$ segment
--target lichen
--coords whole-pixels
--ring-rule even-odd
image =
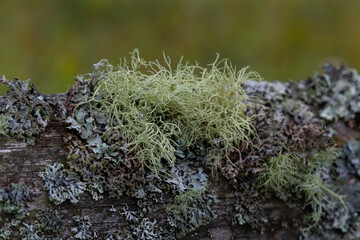
[[[216,61],[208,68],[202,68],[197,64],[192,66],[180,61],[175,70],[170,68],[170,59],[165,57],[165,67],[158,62],[148,62],[140,58],[138,50],[134,50],[129,64],[125,58],[116,69],[105,59],[95,65],[95,70],[88,79],[88,84],[92,84],[93,91],[86,101],[80,103],[75,110],[74,115],[78,115],[82,105],[89,105],[91,110],[95,110],[106,114],[111,129],[120,129],[130,153],[144,165],[156,172],[162,169],[163,165],[162,158],[169,164],[173,166],[176,158],[175,153],[178,139],[184,139],[188,147],[202,141],[206,141],[210,143],[214,150],[223,152],[231,148],[237,148],[237,144],[242,141],[249,142],[249,137],[254,131],[250,117],[244,114],[247,101],[247,96],[241,84],[249,78],[259,76],[253,72],[248,72],[246,68],[236,71],[227,60]],[[145,68],[146,72],[139,70]]]
[[[39,223],[36,221],[29,224],[25,223],[24,222],[22,227],[20,227],[20,235],[22,240],[44,240],[44,238],[41,233],[41,229]]]
[[[337,67],[331,64],[325,64],[323,72],[313,77],[299,83],[296,86],[299,98],[309,105],[319,107],[320,111],[319,113],[320,117],[330,121],[334,121],[343,120],[348,121],[355,118],[356,114],[360,113],[360,104],[359,106],[360,99],[359,95],[360,89],[360,77],[356,70],[348,68],[344,65]]]
[[[36,218],[40,225],[40,227],[44,232],[49,233],[56,233],[60,231],[63,226],[63,222],[60,215],[58,214],[57,210],[47,208],[44,210],[39,210],[36,214]]]
[[[301,239],[307,240],[323,238],[324,239],[359,239],[360,235],[360,218],[358,214],[358,196],[359,189],[356,184],[357,180],[353,183],[349,183],[349,175],[353,182],[358,174],[354,170],[351,164],[353,157],[355,160],[358,156],[354,152],[348,149],[351,149],[359,143],[355,141],[351,141],[343,147],[335,162],[329,167],[322,169],[321,174],[322,178],[337,185],[344,189],[349,189],[352,195],[347,196],[346,200],[347,209],[339,202],[332,202],[330,196],[325,196],[325,201],[322,202],[322,207],[323,213],[318,224],[309,231],[302,233]]]
[[[6,221],[7,222],[3,223],[0,229],[0,238],[6,240],[10,239],[12,232],[11,225],[10,223]],[[0,217],[0,222],[2,222],[2,220]]]
[[[357,128],[359,112],[359,76],[355,71],[342,67],[327,66],[324,73],[309,80],[296,83],[268,83],[248,79],[260,77],[245,68],[237,72],[227,60],[217,60],[206,68],[181,62],[172,70],[170,60],[165,57],[165,65],[141,59],[136,49],[131,55],[130,63],[124,60],[115,68],[104,59],[95,65],[94,72],[78,76],[76,84],[66,93],[67,101],[58,105],[66,130],[64,141],[68,151],[65,164],[57,163],[48,165],[40,175],[55,210],[46,209],[35,213],[36,220],[30,218],[21,221],[20,235],[25,239],[56,239],[64,224],[56,209],[67,200],[75,204],[86,190],[95,201],[104,198],[127,199],[135,204],[106,208],[127,225],[109,235],[105,239],[178,239],[184,237],[199,237],[197,230],[207,225],[218,216],[214,209],[218,199],[209,188],[209,183],[218,181],[230,188],[232,205],[227,207],[227,218],[234,226],[247,224],[257,231],[263,233],[271,227],[280,225],[279,221],[273,219],[263,208],[263,203],[276,197],[284,201],[285,205],[306,215],[303,222],[292,220],[297,227],[309,228],[301,235],[306,238],[325,236],[330,240],[330,232],[341,237],[355,239],[359,236],[360,222],[355,208],[356,201],[347,196],[348,202],[335,191],[335,177],[344,182],[357,181],[360,176],[359,144],[355,141],[349,142],[338,156],[332,140],[324,124],[336,121],[345,121],[353,128]],[[16,80],[9,82],[3,77],[1,81],[9,86],[8,96],[0,99],[0,135],[13,136],[32,144],[49,122],[50,104],[27,83]],[[14,229],[10,220],[27,216],[27,203],[29,195],[13,187],[0,191],[0,210],[8,217],[1,220],[0,237],[8,238]],[[103,231],[98,234],[91,229],[90,217],[77,217],[70,239],[96,239],[105,237]],[[11,195],[14,191],[25,198],[14,200]],[[156,213],[167,215],[165,219],[159,219]],[[284,227],[290,223],[283,220]]]
[[[248,224],[252,229],[256,230],[260,230],[261,233],[264,233],[266,224],[268,223],[268,219],[261,206],[259,196],[256,189],[247,188],[243,193],[238,196],[234,205],[234,212],[231,221],[233,226],[237,224],[241,225]]]
[[[12,183],[10,187],[6,187],[5,189],[0,189],[0,213],[12,214],[15,218],[19,219],[23,219],[25,217],[29,214],[27,210],[28,208],[27,202],[30,200],[30,192],[28,187],[24,182],[21,182],[17,183]]]
[[[207,225],[212,220],[216,218],[217,216],[211,206],[217,200],[215,196],[196,189],[186,191],[175,196],[174,202],[166,206],[166,211],[168,215],[167,221],[170,225],[180,230],[182,235],[184,235],[195,230],[201,226]]]
[[[147,218],[143,218],[139,224],[137,225],[131,225],[130,227],[133,239],[142,239],[147,240],[162,239],[160,238],[159,237],[159,232],[158,234],[159,229],[157,225],[157,221],[155,219],[152,221]]]
[[[329,155],[322,153],[317,155],[318,158],[301,159],[297,154],[281,154],[277,157],[271,158],[264,166],[265,170],[258,175],[259,187],[263,187],[272,191],[281,193],[289,191],[291,187],[295,187],[297,192],[304,195],[305,206],[309,205],[313,211],[308,217],[308,221],[312,224],[306,229],[309,229],[317,224],[320,220],[323,213],[323,204],[327,196],[331,199],[340,202],[347,212],[347,207],[344,201],[343,197],[333,191],[316,173],[319,168],[319,161],[324,160],[329,161],[329,159],[324,159],[322,155]]]
[[[254,176],[260,186],[259,191],[263,188],[276,192],[278,197],[286,201],[289,206],[293,205],[292,201],[299,199],[304,207],[310,207],[311,213],[307,218],[308,224],[312,227],[318,223],[323,215],[323,206],[325,199],[330,199],[334,202],[339,202],[346,212],[347,207],[342,197],[334,192],[329,184],[319,175],[322,167],[326,162],[331,162],[335,157],[332,141],[322,125],[321,117],[318,113],[312,101],[305,101],[299,95],[298,88],[303,82],[293,84],[276,82],[272,83],[250,81],[245,83],[245,87],[255,102],[255,107],[247,110],[248,114],[255,114],[254,125],[257,130],[259,141],[252,144],[248,149],[233,157],[235,165],[248,172],[244,174],[223,161],[221,169],[223,175],[232,181],[237,188],[245,189],[253,185],[252,176]],[[308,97],[314,96],[310,93]]]
[[[166,209],[168,222],[164,229],[177,228],[175,236],[180,237],[209,223],[216,215],[210,207],[217,199],[207,188],[209,164],[212,177],[224,176],[237,193],[235,198],[234,213],[229,218],[233,224],[249,224],[264,233],[264,226],[271,223],[261,208],[260,200],[269,198],[269,194],[256,186],[261,185],[291,205],[294,199],[302,204],[302,211],[311,212],[308,226],[319,222],[320,217],[324,216],[322,201],[328,197],[334,202],[339,201],[345,206],[340,196],[334,193],[331,186],[318,175],[321,167],[334,151],[328,151],[334,144],[326,132],[320,117],[311,104],[298,95],[296,84],[270,83],[244,80],[255,76],[243,70],[237,73],[226,60],[216,62],[207,69],[180,63],[175,70],[171,70],[169,59],[165,60],[165,67],[156,62],[147,62],[140,58],[138,52],[134,50],[129,63],[125,60],[116,68],[104,60],[95,65],[95,72],[77,77],[77,82],[68,92],[69,109],[67,123],[72,132],[65,137],[65,143],[68,148],[67,167],[78,174],[95,201],[107,195],[114,198],[131,197],[137,200],[137,209],[125,207],[119,211],[122,217],[132,225],[138,225],[148,217],[154,203],[161,203],[165,192],[170,194]],[[130,231],[123,236],[134,237]],[[274,164],[276,158],[279,165]]]
[[[349,141],[344,147],[341,156],[347,160],[348,168],[351,169],[351,173],[357,175],[359,178],[360,176],[360,142],[358,141]]]
[[[97,236],[96,233],[91,230],[91,225],[89,216],[85,216],[81,217],[79,216],[75,216],[74,219],[76,226],[76,227],[71,228],[71,232],[75,235],[68,239],[85,239],[83,240],[89,239],[93,239]]]
[[[4,114],[0,114],[0,135],[5,136],[7,136],[6,130],[7,128],[8,122],[5,115]]]
[[[68,199],[73,203],[78,202],[78,196],[84,192],[85,188],[85,184],[79,180],[78,176],[74,173],[63,168],[63,164],[59,163],[54,163],[56,164],[46,166],[45,172],[40,172],[39,175],[44,182],[44,189],[48,191],[49,195],[49,199],[55,204],[58,205],[67,200]]]
[[[0,98],[0,117],[1,115],[0,124],[1,134],[11,136],[22,140],[26,140],[27,143],[34,145],[35,143],[35,138],[44,131],[49,121],[49,110],[50,108],[48,104],[44,99],[34,88],[34,86],[29,84],[29,81],[19,81],[16,77],[13,81],[9,81],[2,75],[0,82],[8,86],[8,90],[4,98]],[[4,125],[6,121],[6,127]]]

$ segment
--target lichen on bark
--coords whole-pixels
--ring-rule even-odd
[[[59,159],[39,171],[49,198],[52,202],[49,210],[32,210],[27,218],[27,192],[18,193],[13,186],[2,191],[0,202],[14,205],[13,211],[1,209],[8,217],[1,220],[0,237],[10,238],[9,232],[27,239],[61,239],[59,231],[67,232],[69,239],[177,239],[185,237],[199,237],[198,233],[209,225],[220,215],[228,220],[234,230],[246,225],[260,234],[268,233],[276,226],[293,228],[304,239],[322,238],[331,239],[357,239],[360,234],[359,204],[337,188],[341,182],[359,183],[359,143],[354,140],[342,148],[335,146],[335,130],[327,126],[341,120],[351,129],[358,129],[359,123],[359,77],[356,71],[343,67],[326,66],[324,73],[307,80],[296,83],[270,83],[248,79],[257,75],[235,71],[227,61],[211,64],[207,70],[196,65],[179,64],[175,70],[171,70],[169,58],[165,60],[165,66],[141,59],[136,51],[131,56],[131,61],[115,68],[105,61],[95,64],[93,73],[78,76],[75,84],[60,101],[50,103],[26,82],[0,80],[10,87],[7,95],[0,99],[0,134],[35,144],[38,138],[54,120],[64,127],[63,139],[67,151],[65,159]],[[62,209],[90,202],[100,205],[107,201],[121,204],[108,210],[118,221],[116,231],[105,224],[99,231],[93,231],[96,219],[90,218],[91,212],[65,216]],[[280,220],[264,210],[265,202],[276,200],[285,203],[289,209],[311,218],[305,219],[282,215]],[[213,188],[218,184],[228,189],[230,195],[218,199]],[[24,204],[8,193],[15,191],[15,196],[26,195]],[[13,215],[18,213],[15,207],[23,209],[20,222]],[[360,193],[358,184],[349,192]],[[125,199],[133,204],[122,204]]]

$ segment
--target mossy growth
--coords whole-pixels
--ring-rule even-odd
[[[90,104],[91,109],[106,113],[109,120],[111,128],[121,130],[127,143],[127,147],[143,165],[156,172],[163,168],[163,160],[173,166],[176,158],[175,154],[178,140],[183,139],[187,147],[200,142],[205,142],[209,144],[214,159],[227,154],[221,154],[232,148],[236,149],[240,142],[250,142],[250,138],[255,135],[255,130],[251,123],[251,117],[245,115],[244,111],[249,104],[248,97],[242,85],[248,78],[259,79],[259,75],[244,68],[238,71],[226,60],[216,60],[206,68],[202,68],[197,64],[191,65],[180,60],[175,69],[172,69],[170,59],[165,56],[165,65],[161,65],[158,61],[146,61],[140,58],[138,50],[133,50],[130,62],[125,59],[121,61],[118,67],[114,67],[105,59],[95,65],[95,71],[89,81],[95,82],[94,93],[85,101],[79,104]]]
[[[311,156],[303,159],[294,153],[281,153],[279,156],[270,158],[264,165],[264,170],[257,178],[259,187],[275,192],[282,193],[291,192],[291,188],[295,189],[296,193],[303,197],[304,201],[305,201],[304,206],[310,206],[312,210],[311,214],[307,215],[305,219],[310,225],[305,230],[309,229],[316,225],[321,219],[323,212],[323,204],[327,196],[328,197],[342,204],[347,212],[347,207],[342,196],[334,192],[328,184],[317,174],[320,169],[321,164],[329,163],[334,157],[334,149],[328,149],[328,150],[315,153]]]

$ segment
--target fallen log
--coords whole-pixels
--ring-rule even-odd
[[[0,114],[4,136],[0,140],[0,239],[260,239],[360,239],[360,221],[357,215],[360,211],[360,152],[356,147],[359,139],[360,105],[359,95],[360,79],[355,72],[344,67],[327,67],[324,74],[300,83],[285,83],[245,82],[243,86],[254,97],[255,104],[245,110],[247,116],[252,116],[254,128],[257,132],[249,146],[240,146],[240,153],[229,148],[223,157],[217,162],[215,170],[208,166],[210,152],[201,153],[202,146],[183,147],[178,142],[176,161],[181,165],[169,166],[162,160],[163,170],[155,173],[137,160],[121,138],[123,134],[109,128],[96,104],[89,108],[89,100],[104,69],[95,69],[93,74],[79,77],[76,84],[66,94],[50,95],[40,95],[36,90],[17,80],[10,82],[3,77],[1,81],[9,86],[9,92],[0,101]],[[296,153],[304,163],[301,168],[307,168],[313,156],[332,146],[332,138],[338,142],[337,150],[330,153],[340,153],[331,164],[324,164],[307,172],[326,184],[325,193],[315,197],[322,203],[319,221],[305,221],[302,217],[311,215],[319,207],[308,200],[308,193],[298,185],[291,185],[283,191],[266,188],[266,184],[259,184],[258,176],[267,171],[265,166],[271,169],[270,161],[287,152],[282,159]],[[326,76],[333,84],[321,88],[334,88],[331,92],[323,90],[319,96],[319,85]],[[339,99],[340,91],[348,98],[332,112],[330,104]],[[340,80],[348,82],[347,87],[354,86],[351,90],[334,84]],[[328,105],[319,100],[327,94]],[[344,200],[345,207],[336,199]],[[338,108],[345,112],[334,111]],[[326,120],[320,125],[321,118]]]

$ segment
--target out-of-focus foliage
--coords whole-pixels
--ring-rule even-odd
[[[181,0],[137,1],[97,0],[29,1],[19,0],[17,1],[1,1],[0,12],[0,73],[11,77],[16,76],[22,79],[32,78],[42,93],[64,92],[73,82],[73,76],[83,72],[89,72],[91,64],[103,58],[107,58],[112,62],[117,62],[119,56],[124,56],[134,48],[139,48],[147,59],[160,59],[163,50],[175,60],[184,54],[189,60],[196,60],[203,64],[213,61],[216,52],[231,59],[234,65],[240,66],[249,65],[261,74],[267,80],[295,78],[304,78],[317,66],[328,60],[342,59],[350,65],[360,69],[360,46],[357,41],[360,37],[360,29],[358,25],[359,19],[360,2],[352,0],[327,0],[323,1],[301,0],[286,1],[210,0]]]

